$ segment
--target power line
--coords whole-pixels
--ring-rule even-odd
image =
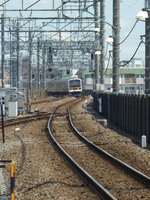
[[[144,44],[143,40],[141,41],[140,42],[133,55],[127,62],[126,61],[124,65],[121,65],[116,62],[115,61],[111,55],[111,57],[113,61],[117,66],[122,67],[123,67],[130,63],[135,56],[140,47],[143,42]]]

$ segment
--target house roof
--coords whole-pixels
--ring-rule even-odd
[[[123,74],[131,74],[140,75],[144,75],[145,73],[145,68],[120,68],[120,72],[118,73]],[[107,75],[112,74],[112,70],[114,70],[112,68],[108,68],[106,73]]]
[[[122,75],[123,74],[131,74],[140,75],[144,75],[145,73],[145,68],[120,68],[120,72],[118,72]],[[86,75],[90,75],[94,73],[93,72],[89,72],[89,68],[86,68],[84,72],[85,77]],[[112,72],[113,68],[108,68],[106,72],[106,75],[110,75],[114,72]],[[76,74],[78,74],[76,75],[82,74],[82,69],[79,69]]]

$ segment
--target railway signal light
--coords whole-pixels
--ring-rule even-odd
[[[53,62],[52,50],[51,45],[49,48],[48,46],[47,58],[47,62],[48,64],[52,64]]]
[[[51,72],[52,70],[52,68],[48,68],[48,71]]]
[[[68,67],[67,71],[67,74],[70,74],[70,69]]]
[[[51,47],[49,47],[48,52],[51,53]]]

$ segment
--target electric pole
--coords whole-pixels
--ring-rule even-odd
[[[16,84],[17,82],[17,88],[20,88],[20,55],[19,40],[19,22],[17,19],[17,65],[16,69],[17,67],[16,71],[16,75],[17,79]]]
[[[120,55],[120,44],[119,46],[120,40],[120,0],[113,0],[113,28],[114,26],[113,31],[113,36],[114,40],[113,45],[113,92],[119,92],[119,71]]]
[[[29,90],[32,90],[32,66],[31,61],[32,63],[31,59],[32,55],[32,42],[31,33],[29,30]]]
[[[145,94],[150,94],[150,0],[145,0],[145,7],[148,13],[148,18],[145,19],[145,44],[146,42],[145,49]]]
[[[100,43],[101,49],[100,64],[100,83],[103,84],[104,84],[104,77],[105,61],[105,21],[104,23],[105,17],[105,0],[101,0],[100,3],[100,17],[102,20],[100,22]]]
[[[2,14],[1,17],[1,38],[2,42],[1,49],[1,60],[2,58],[1,63],[2,77],[2,88],[4,88],[4,56],[5,52],[4,51],[4,14]]]
[[[37,41],[37,87],[36,87],[38,91],[40,88],[40,39],[38,36]]]
[[[95,84],[100,83],[100,77],[99,62],[99,54],[95,54],[95,71],[94,69],[95,73],[94,71],[95,75]],[[98,7],[99,9],[99,2],[96,0],[95,1],[95,29],[99,28],[99,14],[98,9],[99,11]],[[99,36],[99,32],[96,32],[95,35],[95,45],[96,51],[100,51],[100,45]],[[96,86],[97,85],[93,86],[96,87]],[[95,87],[94,90],[96,89]]]

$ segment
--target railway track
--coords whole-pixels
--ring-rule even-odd
[[[41,111],[36,111],[32,113],[25,115],[21,115],[23,116],[18,115],[18,117],[14,118],[5,118],[4,123],[4,127],[6,127],[16,125],[27,123],[32,121],[37,120],[48,119],[51,113],[52,112],[46,112],[42,110],[45,110],[45,105],[39,110]],[[44,104],[50,102],[50,99],[46,98],[48,99],[40,100],[32,101],[32,105]],[[66,97],[61,97],[59,98],[53,99],[53,102],[57,101],[63,98],[68,98]],[[0,130],[2,127],[2,123],[0,120]],[[27,104],[26,102],[25,105]]]
[[[2,144],[2,148],[0,150],[1,158],[5,159],[9,159],[13,158],[16,163],[15,174],[15,183],[16,187],[15,189],[16,193],[15,195],[16,199],[57,199],[61,198],[74,199],[99,199],[95,193],[86,186],[83,182],[70,168],[66,162],[63,162],[63,158],[60,157],[58,153],[56,153],[54,148],[49,142],[45,133],[45,129],[47,126],[47,119],[37,121],[33,119],[31,122],[18,125],[14,125],[6,127],[5,132],[5,143]],[[44,107],[46,107],[41,111],[48,111],[52,112],[53,108],[57,105],[59,105],[71,99],[76,99],[71,97],[72,98],[63,99],[57,102],[39,105],[39,110]],[[16,131],[15,127],[19,127],[19,131]],[[57,113],[58,117],[62,113]]]
[[[31,116],[21,117],[23,121],[16,119],[10,119],[13,120],[8,122],[11,123],[7,126],[20,123],[24,123],[23,127],[26,126],[26,122],[28,122],[42,119],[42,114],[44,118],[48,119],[50,115],[52,120],[53,120],[53,124],[50,129],[52,130],[55,139],[63,149],[68,152],[73,159],[82,167],[85,174],[89,174],[93,179],[91,183],[87,183],[90,179],[83,177],[88,185],[93,185],[90,187],[94,188],[96,183],[101,184],[101,189],[97,188],[95,189],[100,196],[104,196],[104,199],[110,199],[103,194],[102,195],[100,190],[104,188],[107,192],[105,193],[110,193],[113,197],[111,198],[124,199],[132,199],[127,197],[128,191],[135,191],[144,190],[144,188],[149,188],[149,177],[148,179],[148,183],[140,177],[133,178],[128,175],[126,175],[122,169],[116,172],[115,173],[116,169],[113,165],[112,170],[109,165],[112,161],[102,163],[104,159],[100,159],[105,156],[100,156],[96,154],[92,154],[92,151],[88,149],[91,144],[84,143],[79,140],[76,140],[76,137],[73,137],[72,133],[72,129],[69,125],[70,122],[66,119],[71,118],[71,114],[67,112],[68,107],[68,103],[71,104],[71,100],[61,106],[61,104],[53,113],[53,117],[51,114],[52,112],[47,113],[43,111]],[[110,183],[110,179],[114,180],[114,176],[117,180],[120,179],[120,184],[119,182],[117,186],[115,182]],[[24,158],[24,148],[22,148],[23,156]],[[66,127],[66,131],[61,131],[65,129],[62,127]],[[74,164],[73,164],[76,171],[78,171]],[[132,170],[131,172],[127,172],[128,174],[132,174]],[[125,179],[124,181],[124,176],[129,176]],[[91,158],[91,161],[88,161],[88,158]],[[22,167],[16,175],[22,170]],[[128,185],[121,182],[129,183]],[[141,179],[140,184],[138,179]],[[18,133],[18,137],[22,137],[19,135]],[[106,171],[106,174],[102,173]],[[121,172],[124,175],[120,175]],[[69,137],[67,140],[66,136]],[[124,194],[121,193],[124,191]],[[113,167],[114,169],[115,171],[113,171]],[[45,115],[48,114],[48,116]],[[20,141],[23,142],[23,140]],[[25,142],[24,145],[25,147]]]
[[[37,112],[36,114],[28,115],[29,116],[24,116],[16,118],[13,118],[9,119],[9,118],[5,120],[4,121],[4,127],[8,127],[9,126],[22,124],[30,122],[36,120],[40,120],[48,118],[46,119],[48,119],[51,113],[43,112]],[[2,124],[0,121],[0,128],[2,128]]]
[[[48,122],[48,127],[49,135],[55,145],[67,160],[72,166],[96,192],[105,199],[119,199],[128,198],[128,191],[135,190],[139,190],[150,187],[150,178],[133,168],[112,156],[105,151],[101,149],[81,135],[73,124],[71,118],[71,116],[67,103],[66,106],[59,106],[54,109],[52,113]],[[115,178],[119,176],[121,181],[116,183]],[[62,133],[62,126],[66,126],[66,131]],[[75,135],[71,134],[73,129],[75,131]],[[81,139],[79,140],[74,136],[77,135]],[[66,121],[68,117],[69,121]]]

